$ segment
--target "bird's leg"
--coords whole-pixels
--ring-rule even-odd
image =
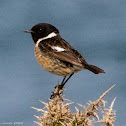
[[[65,76],[62,82],[60,86],[59,84],[59,88],[62,89],[67,82],[72,76],[74,73],[72,74],[70,74],[68,78],[65,80],[66,77]]]
[[[74,73],[70,75],[69,75],[69,77],[66,79],[66,76],[63,79],[60,85],[58,85],[55,87],[55,89],[52,95],[51,96],[50,99],[52,99],[55,98],[55,96],[57,96],[57,95],[60,96],[60,94],[62,94],[62,90],[64,86],[72,76]],[[65,79],[66,79],[66,80]]]
[[[66,75],[63,79],[60,85],[59,84],[59,81],[58,83],[55,87],[55,90],[58,86],[58,89],[61,84],[62,85],[64,82],[66,78]]]
[[[66,76],[65,76],[62,81],[61,84],[61,86],[64,82],[66,78]]]
[[[65,76],[62,81],[60,85],[59,86],[59,82],[58,85],[55,86],[55,89],[53,93],[50,98],[52,99],[53,98],[57,95],[60,95],[61,94],[60,91],[62,88],[61,84],[62,85],[63,85],[66,78],[66,76]]]

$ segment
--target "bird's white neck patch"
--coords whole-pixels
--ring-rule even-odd
[[[58,35],[54,32],[53,32],[51,33],[47,36],[39,39],[38,40],[36,44],[37,47],[39,43],[44,40],[55,37],[56,36]],[[65,50],[65,49],[58,46],[54,46],[50,47],[54,50],[56,50],[58,52],[66,51]]]
[[[59,52],[65,51],[65,49],[57,46],[53,46],[51,47],[54,51],[55,49],[58,53]]]
[[[48,36],[38,39],[37,44],[42,41],[47,39],[52,38],[58,35],[54,32],[50,33]]]

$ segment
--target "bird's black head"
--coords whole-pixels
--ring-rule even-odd
[[[38,24],[37,24],[34,26],[29,30],[24,31],[24,32],[31,33],[33,39],[35,43],[40,39],[48,36],[49,34],[54,32],[56,34],[60,33],[59,32],[57,28],[50,24],[46,23],[40,23]]]

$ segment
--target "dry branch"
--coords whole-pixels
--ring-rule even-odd
[[[66,99],[61,96],[57,96],[53,99],[48,99],[50,100],[46,103],[42,101],[39,101],[46,106],[42,109],[40,109],[33,107],[32,108],[42,113],[42,116],[34,116],[40,121],[38,122],[34,122],[39,126],[94,126],[98,124],[99,123],[103,124],[106,126],[114,126],[113,122],[114,123],[116,119],[115,116],[116,114],[114,110],[113,111],[113,106],[116,99],[115,97],[109,108],[107,108],[105,107],[107,102],[104,100],[103,99],[105,96],[115,85],[114,85],[111,87],[100,96],[97,100],[93,102],[89,101],[88,106],[86,107],[78,103],[75,105],[79,105],[84,111],[83,112],[81,111],[76,107],[75,108],[76,112],[72,112],[69,106],[74,103]],[[102,113],[102,117],[104,118],[100,119],[100,117],[101,117],[99,113]]]

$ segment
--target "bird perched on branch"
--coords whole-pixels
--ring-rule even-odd
[[[61,85],[59,85],[59,90],[63,88],[63,87],[73,74],[79,71],[86,69],[94,73],[94,74],[105,73],[102,69],[96,66],[88,64],[81,54],[76,50],[66,41],[61,37],[58,29],[52,25],[47,23],[39,23],[32,27],[30,30],[27,30],[24,32],[31,33],[33,40],[35,44],[35,54],[38,61],[41,66],[47,71],[57,75],[62,76],[64,77],[62,81]],[[68,77],[68,78],[65,77],[69,76]]]

